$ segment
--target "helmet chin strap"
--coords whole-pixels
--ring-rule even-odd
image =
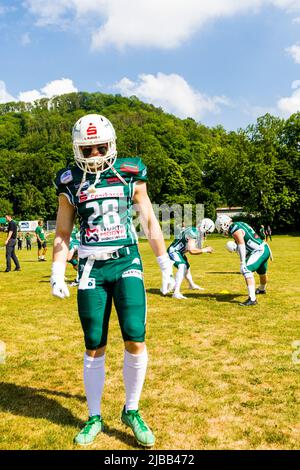
[[[119,179],[124,185],[128,185],[128,183],[126,181],[118,172],[114,167],[113,165],[111,168],[111,169],[113,172]]]
[[[100,179],[102,171],[100,170],[96,172],[96,177],[94,182],[90,187],[89,185],[88,192],[91,193],[95,193],[96,191],[96,186],[98,183]],[[76,194],[77,198],[79,196],[81,189],[86,181],[87,169],[85,169],[83,175],[80,185]],[[123,184],[127,186],[128,184],[126,181],[113,166],[109,168],[113,171],[113,172]]]

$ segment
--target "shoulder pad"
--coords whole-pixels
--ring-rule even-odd
[[[81,174],[78,174],[82,171],[77,167],[72,166],[65,168],[64,168],[58,171],[55,178],[54,183],[55,187],[57,188],[62,185],[66,185],[76,180],[76,181],[81,179]]]
[[[147,180],[147,169],[141,159],[137,157],[130,158],[120,158],[116,160],[115,167],[117,171],[119,171],[122,176],[127,177],[133,177],[136,181],[140,180],[145,181]]]
[[[194,227],[190,227],[188,228],[187,228],[185,232],[184,231],[185,236],[189,238],[193,238],[197,239],[198,237],[198,230]]]

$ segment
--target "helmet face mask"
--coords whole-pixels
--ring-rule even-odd
[[[218,216],[215,223],[216,230],[220,233],[220,232],[227,233],[232,222],[232,220],[228,215],[222,214]]]
[[[74,155],[77,166],[82,170],[88,173],[101,173],[107,170],[113,166],[117,157],[116,144],[116,136],[114,128],[108,119],[103,116],[95,114],[89,114],[79,119],[74,125],[72,134]],[[97,152],[95,152],[94,147],[97,147]]]

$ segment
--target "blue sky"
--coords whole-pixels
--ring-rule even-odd
[[[267,112],[286,118],[300,109],[300,0],[184,0],[79,0],[0,0],[0,103],[15,100],[31,101],[42,97],[74,91],[117,93],[127,96],[134,95],[182,118],[189,116],[209,126],[222,125],[229,130],[245,127]]]

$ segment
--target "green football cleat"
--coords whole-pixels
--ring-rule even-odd
[[[147,447],[151,447],[155,444],[155,439],[154,435],[150,429],[147,425],[143,420],[139,413],[139,410],[130,410],[129,409],[127,413],[124,406],[121,417],[121,421],[132,429],[137,442],[142,446]]]
[[[104,423],[100,415],[94,415],[96,416],[91,416],[85,424],[85,425],[82,429],[76,436],[74,439],[74,443],[81,445],[87,445],[91,444],[94,440],[98,433],[104,431]]]

